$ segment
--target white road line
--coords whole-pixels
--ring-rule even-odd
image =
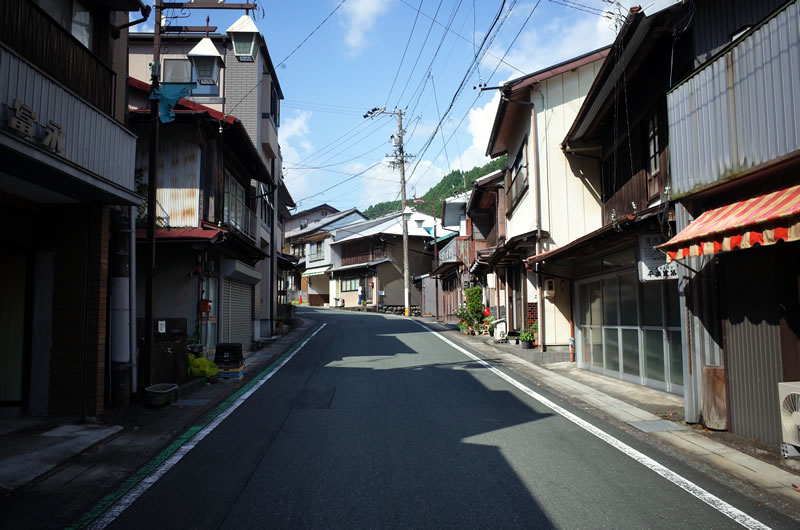
[[[273,370],[265,376],[244,393],[227,409],[217,416],[207,425],[183,445],[160,466],[146,477],[113,505],[100,517],[93,522],[90,528],[100,530],[107,526],[173,467],[190,451],[219,425],[266,382],[286,364],[321,330],[325,327],[327,323],[324,323],[299,345],[292,354],[288,356]]]
[[[753,529],[768,529],[769,527],[700,487],[642,453],[563,408],[498,369],[488,362],[474,355],[418,321],[414,320],[417,324],[460,352],[482,365],[524,393],[573,423],[579,426],[684,490],[746,528]]]

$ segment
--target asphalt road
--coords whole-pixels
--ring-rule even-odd
[[[684,528],[723,528],[740,526],[731,518],[547,407],[411,321],[386,315],[321,311],[308,315],[326,325],[293,358],[109,524],[111,528],[329,528],[443,527]],[[699,473],[685,463],[663,455],[626,434],[514,375],[515,379],[740,510],[766,526],[792,528],[796,523]]]

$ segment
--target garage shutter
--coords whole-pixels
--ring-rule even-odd
[[[252,286],[238,282],[224,279],[223,286],[224,291],[223,295],[224,305],[222,342],[242,343],[243,351],[249,351],[252,338]]]

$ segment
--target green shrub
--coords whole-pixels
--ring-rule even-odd
[[[528,330],[523,329],[520,333],[519,338],[520,341],[527,342],[533,342],[534,340],[533,332],[530,329]]]
[[[470,315],[472,322],[482,322],[484,318],[483,312],[482,289],[479,285],[465,290],[466,301],[466,309]]]

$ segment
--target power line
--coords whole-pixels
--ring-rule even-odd
[[[419,9],[418,9],[410,32],[407,41],[406,45],[396,72],[388,95],[387,96],[385,105],[387,106],[392,93],[399,74],[410,43],[416,26],[417,21],[419,17]],[[420,9],[424,0],[420,0]],[[413,68],[412,73],[413,75]]]
[[[296,201],[297,205],[298,204],[307,200],[323,194],[330,190],[342,185],[345,183],[358,177],[381,164],[383,162],[379,162],[368,167],[362,171],[344,180],[321,191],[312,195],[303,198]]]
[[[347,0],[341,0],[341,1],[304,39],[296,46],[292,52],[283,59],[279,64],[275,66],[275,69],[279,68],[282,65],[321,27],[344,3]]]
[[[309,33],[295,48],[290,54],[274,67],[277,70],[287,60],[311,37],[343,4],[347,0],[341,0],[341,2],[318,24],[316,28]],[[235,109],[257,88],[258,88],[266,77],[262,77],[262,79],[251,88],[226,114],[232,114]]]
[[[446,28],[448,32],[451,32],[462,40],[473,45],[474,49],[474,42],[460,34],[447,28]],[[507,62],[503,61],[503,64],[514,70],[515,70],[521,74],[525,74],[525,72]],[[416,9],[413,5],[409,4],[406,0],[401,0],[401,2],[405,4],[412,9]],[[431,20],[430,16],[423,12],[421,14]],[[489,53],[490,56],[497,58],[493,53]],[[436,22],[440,26],[444,27],[444,25],[440,23]]]

